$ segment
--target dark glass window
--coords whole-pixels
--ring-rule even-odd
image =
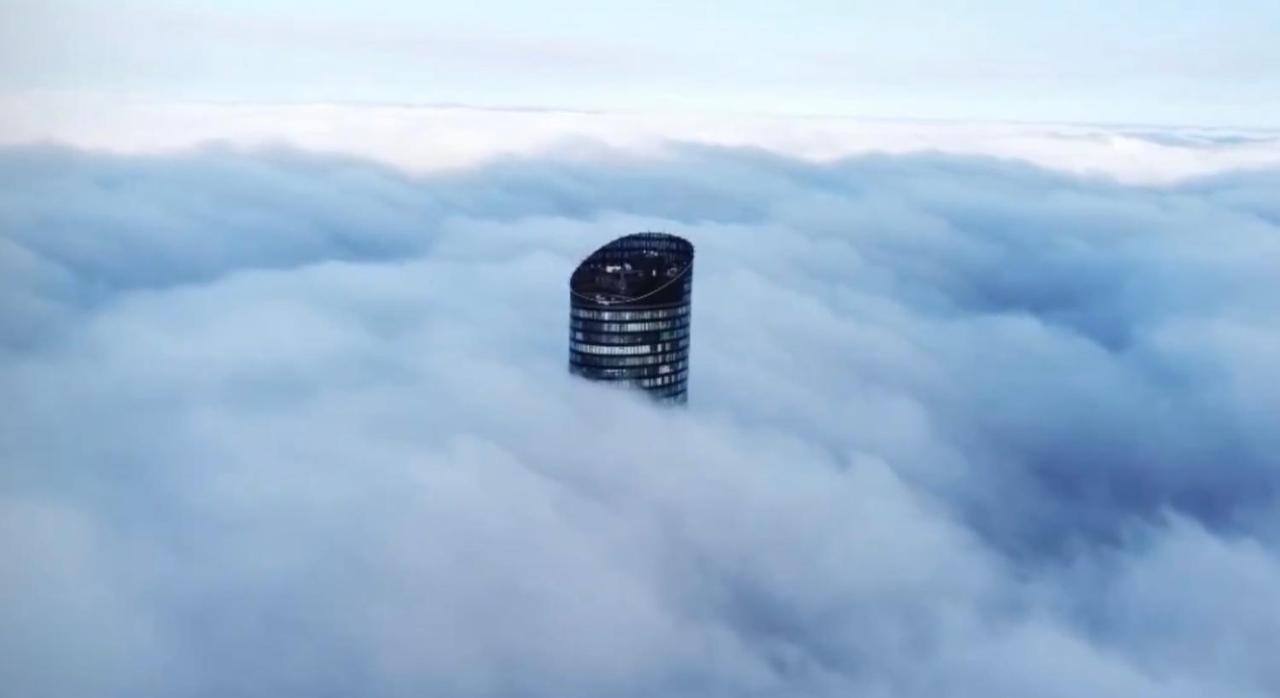
[[[570,372],[590,379],[630,384],[663,401],[685,403],[690,335],[690,310],[693,246],[678,236],[659,233],[641,233],[620,238],[591,253],[577,268],[570,279]]]

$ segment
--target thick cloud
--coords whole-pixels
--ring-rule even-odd
[[[861,157],[818,166],[755,151],[676,145],[653,157],[586,149],[417,179],[364,162],[286,152],[215,150],[143,159],[34,147],[0,153],[0,390],[7,400],[0,426],[0,674],[10,694],[36,696],[415,695],[1266,696],[1280,691],[1272,647],[1280,640],[1280,432],[1280,196],[1280,172],[1239,173],[1154,189],[1063,175],[1008,161],[935,155]],[[646,228],[680,232],[698,245],[690,407],[671,411],[565,375],[566,278],[577,258],[612,236]]]

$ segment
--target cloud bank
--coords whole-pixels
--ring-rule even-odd
[[[1175,127],[932,120],[864,119],[815,114],[807,117],[760,114],[683,111],[578,110],[562,108],[485,107],[454,104],[328,102],[274,103],[144,100],[80,92],[0,92],[0,145],[55,142],[130,155],[184,150],[214,142],[244,148],[272,147],[282,142],[314,151],[358,156],[421,174],[475,167],[510,157],[532,158],[572,150],[590,150],[599,145],[659,157],[673,140],[737,148],[761,148],[807,161],[825,163],[856,155],[917,153],[923,151],[1020,159],[1048,168],[1092,177],[1103,176],[1134,184],[1166,184],[1238,170],[1280,169],[1280,129]]]
[[[1280,196],[1280,171],[1241,172],[1154,188],[1057,173],[1010,161],[945,155],[865,156],[819,164],[746,149],[680,145],[646,157],[598,148],[492,162],[484,167],[415,177],[365,161],[295,152],[216,149],[146,158],[34,146],[0,151],[0,391],[7,399],[0,430],[0,676],[9,694],[36,696],[509,696],[1268,696],[1280,690],[1273,649],[1280,636],[1280,432]],[[565,374],[566,280],[577,259],[610,237],[645,228],[679,232],[698,245],[689,410],[665,410]]]

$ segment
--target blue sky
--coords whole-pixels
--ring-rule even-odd
[[[366,2],[279,0],[204,2],[4,1],[0,37],[0,88],[8,92],[39,90],[124,94],[148,98],[222,101],[455,102],[482,105],[930,118],[1144,123],[1266,127],[1280,124],[1280,3],[1268,0],[1231,0],[1215,3],[1168,0],[1014,2],[1007,0],[869,2],[862,0],[734,3],[584,2],[564,0],[536,3],[483,0],[468,3]]]

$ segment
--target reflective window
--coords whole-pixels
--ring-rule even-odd
[[[687,317],[664,320],[657,320],[642,322],[610,322],[576,319],[571,320],[571,329],[593,332],[612,332],[616,333],[639,332],[674,329],[688,326],[688,321]]]
[[[600,367],[639,366],[670,365],[674,371],[684,368],[687,362],[683,353],[672,353],[632,356],[609,356],[603,355],[571,354],[571,363],[589,368]]]
[[[650,344],[630,345],[606,345],[592,344],[575,341],[569,342],[572,350],[587,354],[612,355],[627,355],[654,354],[687,348],[689,340],[685,338],[674,341],[669,341]]]
[[[580,342],[599,344],[636,344],[688,338],[688,328],[682,328],[675,330],[660,332],[636,333],[605,334],[576,331],[571,332],[571,338]]]
[[[684,316],[689,314],[689,304],[669,308],[648,310],[599,310],[575,307],[571,308],[571,316],[581,318],[595,320],[622,321],[650,320]]]

